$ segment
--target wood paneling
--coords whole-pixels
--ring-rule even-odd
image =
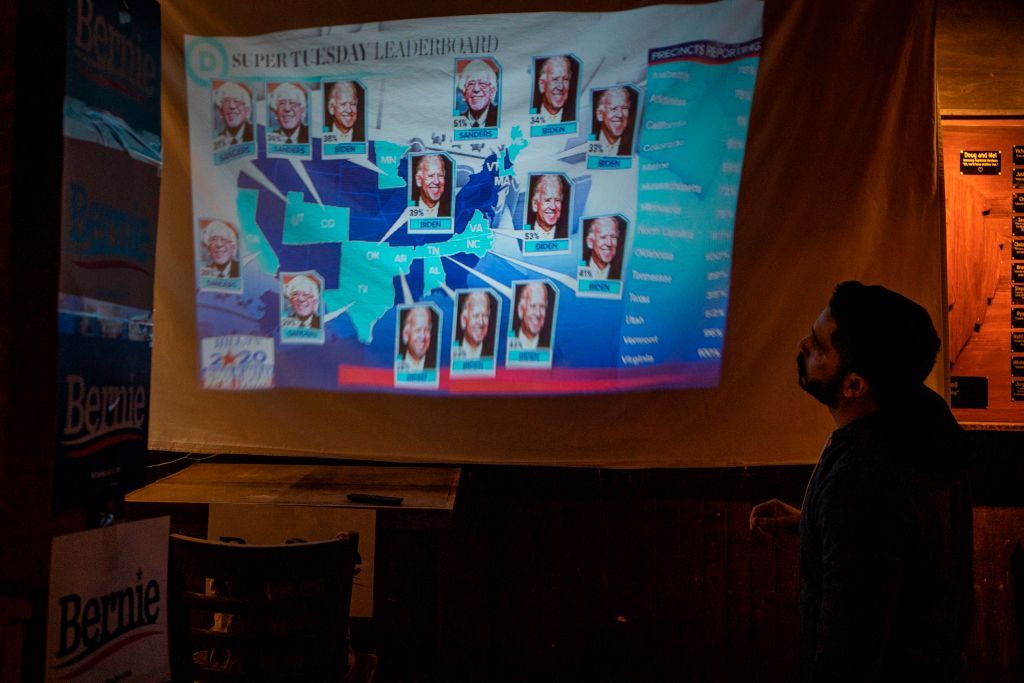
[[[642,472],[472,468],[461,492],[453,541],[446,565],[452,571],[443,600],[443,681],[492,681],[793,681],[798,662],[797,539],[774,541],[751,536],[746,525],[752,503],[776,494],[798,502],[810,469],[660,471]]]
[[[947,169],[945,188],[946,194],[948,316],[948,345],[951,364],[955,364],[958,356],[976,328],[984,320],[989,301],[994,294],[999,275],[1000,247],[997,235],[990,232],[991,226],[986,223],[984,214],[991,208],[983,195],[967,181],[957,176],[950,176]]]
[[[748,533],[747,518],[752,505],[775,494],[798,503],[809,467],[638,473],[471,468],[460,496],[456,527],[445,563],[450,574],[443,583],[442,606],[441,675],[424,674],[382,657],[382,671],[390,670],[394,680],[493,681],[794,681],[798,671],[798,544],[795,538],[771,541]],[[1024,509],[980,506],[975,510],[976,616],[970,654],[973,682],[1019,681],[1020,663],[1009,581],[1009,555],[1015,542],[1024,537]]]
[[[993,129],[984,122],[946,122],[942,126],[943,170],[945,184],[947,251],[947,278],[949,317],[949,357],[953,364],[976,328],[985,321],[988,305],[995,293],[1000,274],[1001,251],[1009,233],[1010,196],[1009,189],[1014,132],[1024,130],[1016,125],[1003,125]],[[965,176],[960,173],[959,159],[961,150],[1001,150],[1004,172],[997,176]],[[1000,221],[1006,224],[999,231]]]
[[[1010,280],[1008,272],[1002,272],[999,283],[984,316],[984,323],[972,337],[952,368],[952,374],[988,377],[989,407],[982,409],[955,409],[954,414],[962,423],[1019,425],[1024,422],[1024,404],[1011,401],[1010,346],[1011,325]],[[1004,262],[1001,269],[1008,271],[1008,264]]]
[[[1024,586],[1014,586],[1011,581],[1010,560],[1013,549],[1019,541],[1024,540],[1024,509],[983,507],[975,509],[975,596],[974,625],[970,654],[971,670],[975,673],[973,681],[1020,681],[1024,672],[1017,640],[1018,627],[1013,607],[1013,592],[1024,590]]]
[[[798,546],[795,538],[772,541],[748,533],[747,518],[751,505],[773,495],[797,502],[810,471],[806,468],[637,473],[473,468],[466,480],[446,567],[451,571],[442,594],[442,675],[422,680],[487,681],[794,681],[798,665]],[[1024,537],[1024,509],[983,506],[976,508],[976,621],[971,647],[972,681],[1018,681],[1019,661],[1008,582],[1009,553],[1018,538]]]
[[[1024,144],[1024,115],[1020,118],[996,120],[976,119],[942,119],[943,157],[943,170],[946,184],[963,182],[968,184],[983,197],[983,208],[990,210],[990,218],[1005,224],[1004,234],[1009,235],[1009,218],[1012,214],[1011,195],[1013,159],[1012,146]],[[1002,174],[993,176],[961,176],[959,170],[959,150],[1000,150],[1002,154]]]
[[[608,683],[638,680],[788,683],[797,679],[799,648],[799,560],[797,538],[771,540],[749,534],[747,520],[751,506],[774,496],[799,504],[811,467],[639,471],[471,466],[464,468],[451,529],[411,529],[382,523],[377,536],[374,618],[353,623],[353,641],[359,650],[380,653],[379,683],[534,681]],[[1022,671],[1009,571],[1012,546],[1024,537],[1024,434],[973,432],[980,453],[972,473],[975,490],[975,619],[969,653],[972,681],[979,683],[1019,681]],[[191,528],[176,521],[173,528],[205,532],[205,510],[188,508],[181,516],[194,518]]]
[[[936,34],[936,55],[938,100],[942,113],[1024,113],[1024,62],[1021,58],[1020,39],[1024,32],[1024,4],[1015,0],[940,0],[938,4]]]
[[[954,411],[962,421],[982,423],[1024,423],[1024,404],[1010,402],[1010,245],[1011,239],[1013,146],[1024,144],[1024,119],[1018,120],[944,120],[942,128],[947,227],[947,280],[949,303],[949,344],[952,374],[989,377],[989,408]],[[1002,174],[990,176],[969,176],[959,174],[959,155],[961,150],[1000,150],[1002,155]]]

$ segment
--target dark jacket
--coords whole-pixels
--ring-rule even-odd
[[[215,278],[220,277],[221,269],[215,264],[211,262],[207,262],[203,266],[201,274],[204,277],[210,277]],[[224,277],[229,278],[236,278],[240,277],[240,265],[237,259],[232,259],[229,263],[228,267],[224,273]]]
[[[965,650],[970,631],[973,592],[971,495],[967,471],[972,450],[969,441],[940,396],[923,387],[912,395],[833,432],[805,493],[800,525],[802,662],[805,681],[966,681]]]
[[[298,127],[298,132],[296,136],[296,144],[309,144],[309,133],[308,126],[301,124]],[[284,137],[288,137],[287,132],[280,126],[273,132]]]
[[[493,334],[487,334],[483,340],[480,357],[483,358],[489,358],[494,356],[494,343],[495,339]],[[459,332],[453,348],[462,348],[466,346],[465,341],[464,334]]]
[[[241,128],[242,133],[239,137],[242,143],[252,142],[254,139],[254,131],[252,123],[245,121]],[[226,140],[230,134],[227,128],[225,127],[218,132],[218,139]]]
[[[494,104],[490,104],[483,125],[485,127],[496,127],[498,124],[498,108]],[[469,120],[470,111],[467,106],[467,109],[460,114],[468,120]]]

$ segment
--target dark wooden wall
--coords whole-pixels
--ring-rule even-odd
[[[442,585],[442,666],[447,675],[435,680],[544,681],[793,681],[797,662],[798,609],[797,539],[773,542],[750,534],[747,525],[751,504],[777,495],[798,502],[810,467],[746,470],[578,471],[498,468],[470,469],[463,485]]]
[[[58,517],[50,514],[56,435],[57,315],[60,239],[64,50],[64,4],[20,1],[0,3],[0,288],[5,305],[0,320],[0,563],[0,628],[6,643],[0,654],[0,678],[19,668],[30,681],[41,675],[50,543],[53,536],[86,528],[85,510],[73,510]],[[25,632],[23,661],[14,660],[7,638],[20,638]]]
[[[439,578],[440,612],[437,618],[439,674],[420,672],[404,653],[382,651],[384,680],[477,681],[796,681],[798,658],[798,549],[796,539],[769,540],[749,534],[747,520],[751,505],[774,496],[799,503],[810,467],[632,471],[495,468],[466,469],[453,529],[447,535]],[[1024,510],[1020,507],[1024,481],[1024,443],[1017,433],[975,433],[980,453],[973,475],[976,490],[975,545],[976,612],[970,655],[973,682],[1021,681],[1022,673],[1010,572],[1010,553],[1024,537]],[[383,605],[404,579],[385,570],[377,575]],[[385,534],[378,541],[378,558],[385,554],[389,543]]]
[[[1024,143],[1024,118],[1001,119],[946,119],[941,126],[945,175],[949,344],[952,375],[988,377],[988,406],[984,409],[958,409],[953,412],[962,423],[1019,423],[1024,421],[1024,404],[1011,400],[1011,378],[1009,368],[1011,325],[1011,198],[1013,193],[1011,179],[1013,146]],[[989,176],[961,175],[959,166],[960,150],[999,150],[1002,155],[1002,174]]]
[[[1024,4],[1016,0],[938,0],[936,23],[936,57],[938,100],[943,115],[952,114],[963,115],[1024,114],[1024,64],[1020,51],[1020,36],[1024,34]]]
[[[1022,681],[1024,677],[1019,642],[1024,624],[1018,625],[1012,606],[1016,597],[1009,564],[1014,547],[1024,538],[1024,499],[1021,494],[1024,489],[1024,433],[986,433],[975,435],[984,447],[975,472],[976,497],[981,504],[975,511],[975,568],[976,602],[971,657],[974,681]],[[1024,30],[1024,5],[1016,0],[939,0],[937,9],[936,52],[938,102],[945,124],[965,124],[963,118],[1000,119],[1007,117],[1024,118],[1024,65],[1019,46]],[[1006,193],[988,193],[994,213],[999,213],[1005,226],[1009,208],[999,205]],[[1016,588],[1024,598],[1024,586]]]
[[[949,125],[944,125],[942,135],[945,186],[948,317],[947,349],[951,365],[955,365],[958,356],[975,331],[985,320],[988,304],[994,296],[1000,277],[1000,252],[1003,247],[1002,235],[995,220],[988,220],[993,212],[993,201],[974,182],[977,178],[963,178],[959,172],[959,150],[990,149],[972,142],[970,137]],[[1009,233],[1009,217],[1003,216],[1001,221],[1005,226],[1004,232]],[[1008,186],[1004,176],[999,178]]]
[[[355,647],[380,654],[379,683],[530,681],[616,683],[631,681],[795,681],[798,667],[798,546],[796,538],[769,540],[749,533],[746,522],[752,505],[772,497],[799,503],[811,467],[645,471],[465,466],[455,511],[448,529],[396,527],[381,519],[376,540],[374,618],[356,620],[352,630]],[[969,655],[974,683],[1018,682],[1024,678],[1014,601],[1017,590],[1010,572],[1013,550],[1024,537],[1024,435],[1012,432],[972,432],[979,451],[971,474],[975,490],[975,612]],[[201,518],[177,528],[193,534],[205,533]]]

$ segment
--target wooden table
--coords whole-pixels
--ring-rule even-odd
[[[440,671],[440,585],[445,579],[455,501],[461,469],[446,467],[388,467],[321,464],[201,462],[126,495],[126,516],[129,520],[170,514],[172,532],[206,538],[210,508],[226,504],[280,506],[344,507],[376,510],[376,538],[372,588],[373,618],[353,618],[352,636],[355,649],[379,654],[381,680],[417,680],[414,671]],[[403,497],[401,506],[357,506],[345,498],[351,491]]]
[[[172,518],[172,530],[205,538],[208,505],[219,503],[375,508],[378,512],[377,523],[380,528],[429,528],[442,529],[450,527],[460,475],[459,468],[441,467],[389,467],[318,464],[244,463],[197,463],[183,470],[126,495],[126,515],[130,520],[168,513]],[[400,506],[370,506],[353,503],[345,497],[354,492],[398,496],[404,499]]]

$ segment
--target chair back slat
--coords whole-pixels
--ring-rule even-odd
[[[186,591],[181,597],[194,609],[236,614],[259,614],[277,616],[326,614],[334,609],[318,598],[300,596],[270,600],[255,599],[251,601],[227,598]]]
[[[199,681],[234,680],[341,680],[348,667],[348,617],[359,535],[353,532],[325,541],[268,546],[215,542],[172,534],[170,541],[169,619],[172,672],[175,680]]]

